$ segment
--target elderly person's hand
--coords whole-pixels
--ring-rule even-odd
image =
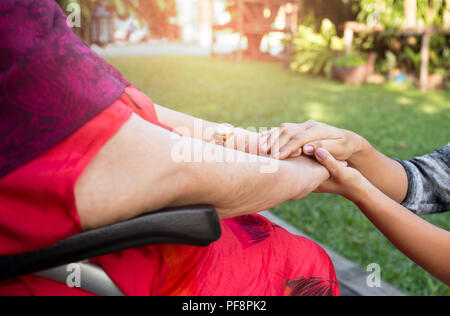
[[[323,148],[330,152],[336,159],[344,161],[349,159],[354,155],[361,151],[364,146],[366,141],[360,136],[352,132],[327,125],[323,123],[312,121],[308,121],[301,124],[286,123],[281,124],[279,128],[269,132],[264,142],[260,147],[264,152],[269,153],[275,158],[280,159],[285,159],[289,157],[295,157],[299,156],[303,153],[312,156],[316,148]]]

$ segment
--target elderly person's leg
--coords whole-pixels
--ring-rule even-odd
[[[223,236],[220,240],[205,248],[176,245],[160,245],[125,251],[120,255],[111,255],[98,258],[94,261],[104,267],[121,289],[128,295],[141,295],[236,296],[282,295],[315,296],[339,295],[339,288],[332,262],[322,248],[310,240],[293,235],[259,215],[248,215],[222,221]]]

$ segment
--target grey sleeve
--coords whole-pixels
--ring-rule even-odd
[[[406,161],[396,160],[402,164],[406,171],[408,178],[408,190],[407,195],[402,205],[419,215],[437,213],[450,211],[450,142],[448,145],[435,151],[434,153],[420,157],[417,157]]]

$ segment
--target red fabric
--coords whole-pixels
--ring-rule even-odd
[[[304,238],[295,236],[258,215],[250,215],[222,221],[223,237],[207,248],[177,245],[158,245],[133,249],[92,259],[96,263],[100,264],[126,295],[339,295],[339,289],[332,263],[326,253],[316,244]],[[80,232],[81,228],[75,205],[74,184],[89,162],[107,141],[115,134],[134,112],[151,123],[164,127],[158,120],[153,103],[146,95],[133,88],[127,88],[125,94],[103,112],[61,143],[31,162],[0,180],[0,255],[16,254],[44,247]],[[69,288],[65,285],[34,276],[23,276],[0,283],[0,295],[91,295],[81,290]]]

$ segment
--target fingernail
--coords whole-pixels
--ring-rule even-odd
[[[278,159],[280,157],[280,153],[279,152],[273,155],[274,160],[275,159]]]
[[[305,152],[310,154],[314,152],[314,147],[313,147],[310,145],[306,145],[304,148],[304,150]]]
[[[320,148],[316,150],[316,155],[319,157],[317,158],[323,159],[327,157],[327,152],[324,150]]]

